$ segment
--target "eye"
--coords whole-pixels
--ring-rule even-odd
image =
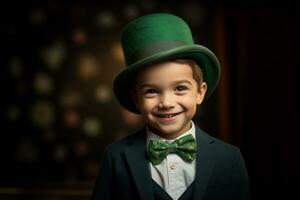
[[[143,96],[146,98],[151,98],[157,96],[157,95],[159,92],[159,90],[152,88],[144,88],[143,91]]]
[[[158,92],[157,90],[150,88],[148,89],[147,89],[143,92],[146,94],[154,94]]]
[[[177,92],[181,92],[189,89],[187,88],[189,87],[182,85],[180,85],[176,87],[175,90]]]

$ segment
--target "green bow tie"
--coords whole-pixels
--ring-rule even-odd
[[[179,155],[184,161],[190,162],[194,160],[196,156],[196,148],[197,144],[194,138],[191,134],[189,134],[174,141],[174,142],[170,143],[158,140],[150,140],[148,147],[148,156],[152,164],[156,165],[160,163],[167,155],[171,153],[175,153]]]

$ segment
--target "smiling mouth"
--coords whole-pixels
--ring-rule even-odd
[[[157,114],[156,116],[160,118],[171,118],[176,116],[181,113],[180,111],[180,113],[168,114]]]

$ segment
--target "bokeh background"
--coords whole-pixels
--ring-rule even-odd
[[[299,133],[298,122],[298,69],[300,65],[299,36],[299,3],[288,2],[242,1],[235,3],[224,3],[220,1],[208,1],[150,0],[144,1],[132,0],[101,2],[44,0],[46,1],[27,2],[11,1],[1,7],[1,63],[0,72],[1,84],[0,111],[1,115],[0,140],[0,199],[89,199],[100,165],[104,149],[106,145],[130,134],[144,125],[139,116],[124,110],[117,102],[112,92],[113,77],[124,67],[124,63],[120,41],[121,32],[126,23],[138,16],[155,12],[166,12],[175,14],[186,20],[191,28],[196,42],[210,48],[218,57],[222,66],[222,77],[215,93],[200,108],[195,118],[195,123],[212,135],[240,148],[247,166],[251,183],[252,199],[290,199],[291,195],[296,193],[299,183],[298,147],[296,137]]]

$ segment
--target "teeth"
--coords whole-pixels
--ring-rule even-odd
[[[170,115],[160,115],[160,117],[165,118],[171,118],[175,116],[174,114]]]

